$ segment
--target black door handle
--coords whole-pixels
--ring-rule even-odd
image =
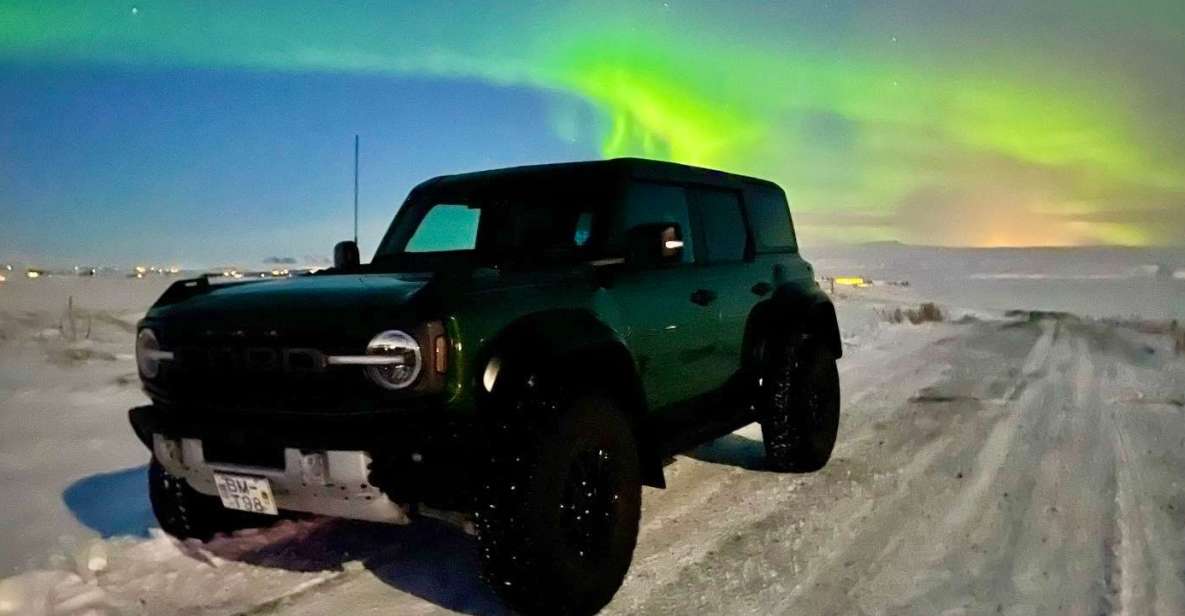
[[[714,291],[703,289],[699,289],[692,293],[690,298],[692,302],[701,306],[706,306],[716,299],[717,295]]]
[[[751,287],[751,292],[759,296],[763,296],[769,294],[773,289],[772,284],[763,281],[755,284]]]

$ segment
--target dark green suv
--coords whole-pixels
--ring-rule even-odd
[[[334,268],[290,279],[218,283],[207,278],[176,282],[138,324],[137,355],[143,387],[153,403],[129,412],[135,432],[154,453],[149,475],[151,503],[163,529],[176,536],[204,538],[296,511],[399,524],[430,511],[462,513],[476,530],[484,577],[515,609],[536,613],[592,613],[608,602],[627,573],[636,541],[642,484],[664,487],[663,464],[671,455],[760,420],[770,470],[799,472],[820,469],[830,458],[839,421],[839,385],[835,362],[842,352],[834,309],[799,254],[784,192],[768,181],[664,162],[620,159],[503,169],[433,178],[412,190],[369,264],[360,264],[354,242],[337,245]]]

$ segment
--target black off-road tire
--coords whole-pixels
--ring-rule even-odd
[[[568,402],[531,402],[537,411],[497,424],[493,429],[490,459],[483,478],[475,517],[483,578],[512,608],[524,614],[591,615],[606,605],[619,588],[629,568],[637,539],[641,497],[641,483],[637,444],[631,424],[613,399],[599,395],[582,395]]]
[[[763,368],[763,384],[759,395],[760,415],[768,469],[779,472],[812,472],[822,469],[830,459],[837,436],[840,414],[840,387],[835,358],[829,350],[808,336],[790,336],[789,340],[771,345],[767,350]]]
[[[277,521],[276,517],[237,511],[224,508],[218,497],[203,494],[193,489],[183,479],[170,475],[154,457],[149,466],[149,499],[154,514],[164,532],[178,539],[192,538],[207,541],[218,533],[229,533],[237,530],[270,526]]]

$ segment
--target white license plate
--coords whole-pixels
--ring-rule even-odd
[[[265,478],[259,477],[214,472],[214,479],[221,501],[225,508],[269,515],[279,515],[269,481]]]

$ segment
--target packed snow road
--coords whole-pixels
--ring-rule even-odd
[[[680,470],[670,492],[652,497],[648,520],[655,521],[690,485],[712,484],[713,496],[699,503],[674,526],[660,522],[643,535],[637,568],[613,606],[616,613],[936,614],[998,612],[1008,614],[1185,614],[1185,522],[1181,481],[1185,480],[1185,420],[1182,405],[1185,369],[1180,361],[1165,361],[1166,351],[1111,329],[1066,318],[1047,318],[1019,323],[970,325],[962,335],[940,338],[919,351],[881,357],[883,368],[871,370],[872,355],[859,357],[844,370],[848,398],[838,458],[822,473],[805,477],[782,477],[689,464]],[[693,536],[697,554],[681,557],[663,543],[684,544]]]
[[[1036,314],[1008,320],[886,327],[857,346],[840,362],[845,409],[836,456],[824,471],[808,475],[781,475],[763,471],[759,428],[754,425],[680,457],[667,468],[668,490],[646,490],[640,539],[631,572],[606,614],[900,614],[981,613],[1028,614],[1180,614],[1185,612],[1185,366],[1165,339],[1067,316]],[[0,583],[0,612],[102,610],[157,613],[381,614],[502,613],[496,599],[478,583],[473,540],[455,528],[429,521],[403,529],[315,519],[201,544],[180,544],[167,538],[104,543],[79,557],[79,572],[27,573]]]

